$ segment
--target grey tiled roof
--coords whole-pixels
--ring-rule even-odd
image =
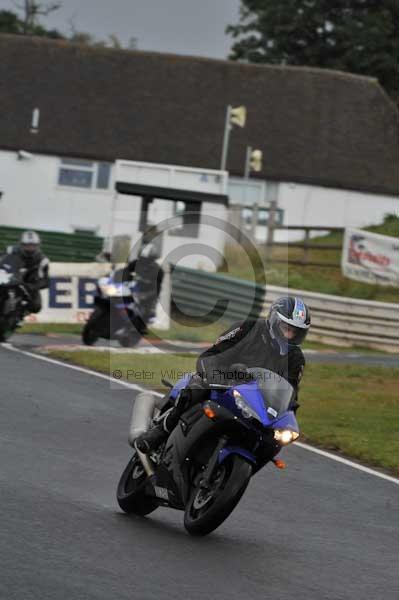
[[[377,82],[371,78],[318,69],[251,65],[226,61],[144,52],[91,48],[57,41],[19,36],[0,35],[0,149],[24,149],[41,153],[112,160],[116,158],[176,164],[219,169],[226,106],[245,104],[249,113],[245,129],[233,128],[227,168],[234,176],[243,174],[246,145],[264,150],[264,167],[261,178],[395,194],[399,194],[399,111]],[[41,108],[40,133],[29,133],[33,107]]]

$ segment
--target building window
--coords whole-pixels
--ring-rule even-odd
[[[61,159],[58,180],[58,185],[62,186],[75,187],[89,189],[109,189],[111,163],[99,162],[93,162],[76,159]]]
[[[258,208],[257,226],[268,226],[269,216],[269,209],[265,208]],[[253,211],[251,207],[246,207],[242,209],[242,216],[246,226],[250,227],[252,224],[253,215]],[[275,214],[275,225],[279,226],[283,224],[284,216],[284,210],[280,209],[276,209]]]
[[[98,189],[108,189],[109,185],[110,173],[110,164],[108,163],[100,162],[102,163],[98,163],[97,178],[97,184],[96,184]]]

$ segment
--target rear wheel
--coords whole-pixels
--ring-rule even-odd
[[[248,484],[252,473],[252,466],[239,455],[231,455],[215,469],[213,476],[208,488],[203,488],[197,485],[193,490],[185,510],[184,525],[187,531],[192,535],[202,536],[206,535],[218,527],[230,514],[238,503]]]
[[[159,505],[157,500],[145,494],[145,486],[147,479],[147,475],[136,452],[135,452],[122,474],[117,487],[117,500],[120,507],[123,511],[129,514],[134,514],[144,516],[154,511]]]
[[[122,335],[118,338],[119,342],[122,347],[132,347],[136,345],[140,341],[141,335],[138,331],[132,331]]]

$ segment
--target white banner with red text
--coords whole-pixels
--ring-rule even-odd
[[[375,285],[392,286],[399,286],[399,239],[391,237],[373,233],[363,230],[348,228],[345,232],[342,255],[341,265],[343,275],[351,279]]]

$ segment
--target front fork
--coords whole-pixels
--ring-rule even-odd
[[[227,437],[222,436],[219,441],[209,461],[200,481],[199,486],[202,489],[209,490],[212,475],[215,468],[218,465],[220,452],[223,450],[227,443]]]

